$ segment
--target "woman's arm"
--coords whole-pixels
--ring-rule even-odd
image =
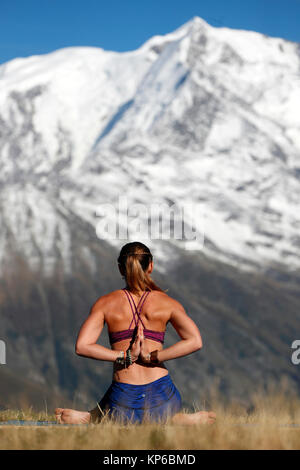
[[[184,309],[179,302],[175,301],[175,305],[171,312],[170,322],[182,339],[173,345],[165,349],[158,351],[157,356],[158,361],[161,362],[185,356],[194,352],[202,348],[202,340],[199,329],[195,323],[186,313]]]
[[[100,345],[96,344],[103,329],[104,325],[104,309],[105,301],[102,296],[92,307],[89,316],[82,325],[78,335],[75,348],[76,354],[93,359],[114,362],[120,354],[120,351],[112,350]]]

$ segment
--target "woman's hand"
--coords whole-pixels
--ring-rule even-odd
[[[146,345],[142,327],[139,323],[138,331],[140,336],[140,358],[142,362],[146,363],[150,363],[150,352],[147,346]]]
[[[138,328],[135,340],[131,348],[131,350],[132,362],[136,362],[138,358],[139,359],[144,363],[150,363],[150,350],[149,350],[147,345],[146,345],[142,327],[141,322],[138,326]]]
[[[138,330],[134,341],[133,344],[130,349],[131,353],[132,362],[136,362],[140,355],[141,349],[141,340],[143,333],[140,327],[142,325],[138,325]]]

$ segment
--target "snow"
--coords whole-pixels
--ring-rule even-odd
[[[135,51],[121,53],[88,47],[65,48],[48,54],[10,61],[0,67],[0,138],[1,184],[4,189],[1,196],[0,216],[12,231],[18,245],[34,266],[43,265],[47,273],[52,271],[57,256],[61,257],[68,272],[72,269],[72,233],[67,221],[73,212],[96,230],[100,223],[96,211],[100,204],[118,205],[119,197],[126,196],[129,208],[138,202],[145,208],[140,220],[145,223],[152,204],[171,205],[202,204],[205,212],[204,227],[205,242],[191,245],[211,256],[244,269],[274,262],[286,263],[287,268],[300,265],[297,249],[297,233],[300,226],[299,197],[300,105],[299,56],[297,44],[278,38],[267,37],[255,32],[214,28],[200,18],[195,17],[171,33],[151,38]],[[146,240],[156,250],[158,259],[166,260],[166,254],[188,249],[183,240]],[[0,239],[0,263],[4,258],[7,233],[3,229]],[[83,254],[94,270],[92,257],[87,247]],[[130,238],[135,239],[138,232],[132,228],[136,221],[131,226]],[[110,244],[119,247],[121,240],[111,239]],[[203,231],[202,221],[198,220],[197,230]],[[121,217],[124,226],[126,219],[123,213]]]

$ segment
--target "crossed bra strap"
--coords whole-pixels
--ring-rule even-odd
[[[129,327],[129,330],[134,320],[135,324],[135,327],[136,325],[137,327],[140,320],[145,330],[145,326],[140,316],[141,312],[142,309],[145,301],[150,292],[151,291],[144,292],[141,297],[139,301],[137,307],[131,294],[131,293],[124,288],[125,289],[123,289],[127,297],[132,311],[133,317]],[[135,314],[136,316],[137,314],[138,320],[136,320]]]
[[[116,342],[131,338],[139,323],[140,320],[144,329],[144,336],[149,339],[163,343],[164,339],[165,332],[161,332],[150,330],[146,328],[142,319],[140,315],[144,304],[150,292],[150,291],[144,292],[139,300],[138,304],[136,305],[132,296],[130,292],[125,288],[123,288],[129,302],[131,309],[133,317],[130,324],[129,328],[125,330],[114,332],[109,333],[110,344],[112,344]],[[134,321],[135,325],[135,328],[131,329],[132,322]]]

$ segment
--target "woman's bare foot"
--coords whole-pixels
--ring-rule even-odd
[[[71,409],[57,408],[55,411],[56,419],[59,424],[87,424],[90,422],[91,416],[89,412],[83,412]]]
[[[216,414],[212,411],[208,412],[204,411],[198,411],[200,412],[190,413],[191,414],[183,413],[178,413],[172,417],[172,422],[175,424],[189,425],[202,424],[212,424],[215,422],[216,418]]]

